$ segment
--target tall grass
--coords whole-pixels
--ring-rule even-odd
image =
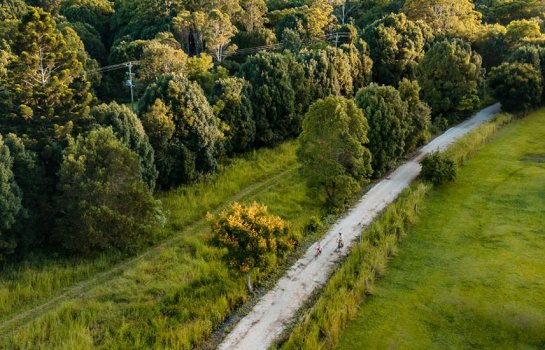
[[[98,284],[83,295],[64,302],[53,311],[45,313],[24,327],[0,340],[0,348],[13,349],[87,349],[91,348],[108,349],[192,349],[201,347],[235,308],[248,299],[248,293],[245,284],[245,276],[227,268],[221,258],[224,252],[207,244],[208,226],[203,223],[186,230],[181,239],[164,246],[154,254],[142,259],[134,266],[123,271],[122,275],[104,283]],[[274,183],[244,197],[241,202],[258,201],[268,206],[271,212],[284,218],[292,230],[301,235],[310,218],[320,215],[321,208],[307,197],[305,180],[294,170],[279,177]],[[269,271],[256,271],[253,277],[256,282],[263,280]],[[170,213],[175,216],[176,209]]]
[[[408,227],[415,222],[417,216],[416,211],[422,206],[425,194],[431,189],[428,185],[419,184],[403,192],[394,204],[390,205],[383,214],[364,231],[362,241],[354,246],[349,256],[338,271],[333,275],[316,303],[293,331],[285,343],[281,345],[281,349],[312,349],[331,348],[337,343],[341,332],[348,321],[354,317],[359,306],[368,295],[373,293],[373,286],[376,279],[384,274],[388,259],[396,253],[397,243],[406,235]]]
[[[169,237],[177,237],[191,234],[186,227],[201,220],[208,211],[212,211],[230,200],[238,200],[259,190],[263,181],[294,168],[296,163],[296,142],[288,142],[273,149],[263,149],[229,160],[227,164],[222,165],[217,174],[207,177],[196,183],[182,186],[172,191],[158,194],[169,216],[169,220],[166,227],[150,232],[150,245]],[[54,296],[78,282],[92,277],[129,257],[114,253],[110,253],[87,259],[75,258],[69,259],[55,255],[30,258],[23,262],[5,267],[0,277],[0,320],[6,319],[15,313],[33,306]]]
[[[480,126],[459,139],[444,152],[446,156],[455,161],[458,166],[463,166],[467,160],[471,158],[478,150],[484,146],[487,142],[499,129],[512,121],[514,117],[511,114],[503,113],[498,115],[491,121]]]

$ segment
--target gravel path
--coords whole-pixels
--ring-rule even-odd
[[[259,301],[248,315],[244,317],[226,337],[217,349],[224,350],[250,350],[267,349],[280,334],[298,309],[314,290],[325,283],[335,263],[349,252],[349,248],[359,237],[364,227],[370,224],[378,214],[397,198],[400,193],[418,176],[421,168],[419,162],[425,155],[436,150],[444,150],[455,141],[462,136],[493,117],[500,112],[500,105],[496,104],[480,111],[470,119],[457,126],[450,129],[420,149],[416,157],[400,166],[388,177],[374,185],[350,211],[346,216],[335,224],[321,242],[322,254],[315,258],[314,253],[317,242],[309,248],[304,257],[297,261],[278,282],[276,286]],[[338,232],[342,232],[345,248],[340,251],[335,251]]]

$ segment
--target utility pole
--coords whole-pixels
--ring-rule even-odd
[[[132,71],[133,64],[132,62],[128,62],[126,65],[128,68],[128,73],[127,71],[128,78],[125,83],[130,89],[131,95],[131,109],[135,110],[134,109],[134,92],[133,90],[135,86],[133,82],[134,74]]]

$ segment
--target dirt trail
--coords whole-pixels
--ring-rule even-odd
[[[480,111],[470,119],[459,125],[450,129],[420,149],[418,155],[395,170],[390,176],[374,185],[350,211],[346,216],[335,224],[321,242],[322,254],[315,258],[314,253],[317,242],[310,247],[302,258],[296,262],[278,282],[276,286],[259,301],[248,315],[244,317],[226,337],[217,349],[224,350],[250,350],[267,349],[283,330],[285,325],[290,321],[295,313],[314,290],[325,283],[335,263],[349,252],[349,248],[359,237],[364,227],[370,224],[375,217],[385,208],[396,199],[399,194],[417,177],[421,169],[419,162],[425,155],[436,150],[444,150],[455,141],[462,136],[493,117],[500,112],[500,105],[496,104]],[[346,244],[341,252],[336,252],[336,239],[340,231]]]
[[[42,314],[55,308],[63,301],[75,298],[80,298],[84,296],[86,292],[99,284],[104,283],[123,273],[127,269],[146,258],[156,254],[165,247],[169,246],[183,239],[183,235],[176,235],[136,256],[120,263],[107,270],[98,273],[93,277],[83,281],[78,282],[72,286],[59,291],[58,294],[26,310],[22,310],[10,318],[0,322],[0,338],[4,337],[12,333],[25,324]],[[240,201],[252,195],[267,189],[274,185],[276,182],[295,170],[297,166],[291,166],[286,169],[269,178],[263,180],[248,186],[227,200],[221,205],[212,211],[214,213],[218,212],[234,201]],[[206,223],[206,219],[201,219],[187,226],[183,231],[192,230]]]

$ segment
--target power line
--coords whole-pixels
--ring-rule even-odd
[[[132,69],[133,67],[141,65],[143,61],[135,60],[102,67],[97,69],[86,71],[87,74],[98,73],[104,73],[122,69],[128,69],[127,76],[127,80],[124,81],[124,85],[130,88],[131,98],[131,107],[134,108],[134,89],[136,86],[134,83],[135,74]],[[267,50],[277,50],[286,46],[284,42],[277,43],[248,48],[239,49],[230,53],[226,53],[222,55],[222,59],[227,57],[245,54],[249,55],[252,54]],[[340,32],[336,33],[331,33],[321,37],[312,38],[302,42],[302,45],[306,45],[316,40],[335,40],[335,45],[337,46],[339,39],[347,38],[351,37],[351,34],[347,32]]]
[[[285,42],[280,42],[272,44],[253,47],[240,49],[229,53],[225,53],[222,58],[238,55],[247,54],[254,54],[261,51],[270,50],[276,50],[280,49],[285,46]],[[131,68],[142,64],[142,61],[138,60],[137,60],[106,66],[96,69],[86,71],[86,73],[94,73],[98,72],[103,73],[121,69]],[[320,37],[316,37],[305,41],[302,44],[306,45],[316,40],[328,40],[337,39],[335,40],[343,39],[351,37],[351,34],[348,32],[339,32],[337,33],[331,33]]]

